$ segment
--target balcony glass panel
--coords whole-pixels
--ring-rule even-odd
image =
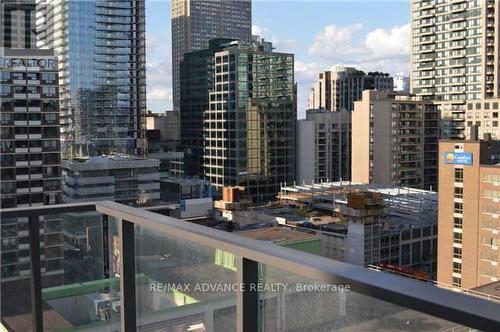
[[[163,235],[145,228],[136,226],[135,228],[137,314],[137,323],[141,330],[149,330],[159,325],[169,331],[236,331],[236,261],[235,256],[227,252],[211,248],[170,236]]]
[[[259,282],[264,286],[259,294],[261,306],[262,331],[361,331],[464,331],[468,330],[463,326],[381,300],[361,294],[351,289],[351,285],[341,282],[323,283],[265,265],[259,264]]]
[[[32,319],[31,315],[30,278],[30,258],[29,243],[29,236],[26,231],[28,220],[27,218],[4,218],[2,222],[1,263],[1,303],[0,307],[2,320],[6,327],[18,331],[31,331]]]
[[[119,274],[116,268],[119,262],[119,237],[116,220],[110,217],[106,227],[103,223],[103,216],[96,212],[76,212],[47,216],[43,217],[51,220],[44,223],[42,238],[46,238],[45,247],[42,251],[45,255],[45,263],[42,259],[42,267],[50,278],[42,278],[42,289],[44,330],[51,331],[58,331],[78,328],[80,330],[94,331],[98,330],[111,331],[118,331],[120,327],[120,281]],[[109,260],[109,270],[105,268],[105,260]],[[55,239],[59,239],[59,243],[54,243]]]

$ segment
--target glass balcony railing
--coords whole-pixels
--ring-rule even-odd
[[[440,288],[434,285],[332,260],[293,249],[182,221],[151,212],[111,202],[94,203],[74,204],[8,209],[1,210],[1,226],[10,228],[9,239],[16,236],[17,250],[10,249],[2,255],[2,270],[1,319],[3,327],[10,331],[279,331],[462,331],[473,330],[500,331],[500,301],[489,300]]]

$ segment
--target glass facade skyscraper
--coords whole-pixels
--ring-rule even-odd
[[[172,61],[173,83],[173,102],[174,110],[180,109],[180,64],[185,53],[201,50],[205,49],[209,47],[209,40],[217,38],[224,38],[235,39],[248,42],[251,42],[251,0],[172,0]]]
[[[255,39],[252,43],[232,42],[222,50],[214,53],[214,65],[211,71],[212,78],[209,96],[209,107],[203,114],[204,160],[204,175],[215,187],[220,189],[225,186],[243,186],[247,197],[257,202],[266,202],[275,198],[280,189],[280,184],[292,183],[295,178],[295,131],[297,114],[296,103],[296,89],[294,83],[294,54],[273,52],[270,43]]]
[[[214,78],[213,74],[215,63],[214,54],[224,49],[231,41],[231,39],[222,39],[217,39],[211,40],[207,49],[188,53],[185,54],[180,65],[180,131],[180,140],[184,150],[184,171],[187,176],[198,176],[204,173],[203,164],[203,150],[204,146],[203,127],[203,120],[204,112],[209,108],[209,92],[212,87]]]
[[[185,173],[192,176],[199,175],[210,181],[216,188],[221,189],[225,186],[244,186],[247,196],[257,202],[263,202],[275,198],[281,184],[294,182],[295,172],[295,130],[297,114],[296,105],[296,89],[294,85],[294,54],[272,52],[272,44],[256,37],[251,43],[224,39],[211,40],[207,49],[185,54],[181,66],[181,143],[187,147],[185,158]]]
[[[38,46],[44,48],[52,48],[58,53],[60,101],[63,148],[63,153],[68,156],[83,155],[97,155],[109,153],[121,153],[143,155],[145,148],[145,124],[146,102],[145,77],[145,15],[144,0],[124,0],[120,1],[104,0],[82,1],[75,0],[53,1],[37,0],[37,28]]]

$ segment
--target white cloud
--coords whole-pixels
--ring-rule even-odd
[[[370,51],[371,58],[389,58],[403,56],[408,56],[410,52],[410,25],[407,24],[402,26],[395,26],[388,30],[386,29],[377,29],[368,33],[364,42],[365,47]]]
[[[295,79],[296,81],[305,82],[314,82],[318,74],[322,70],[321,66],[316,63],[306,63],[296,60],[294,65],[295,73]]]
[[[267,35],[268,29],[266,27],[262,27],[257,25],[252,25],[252,35],[256,35],[261,36],[263,37],[266,33]]]
[[[363,46],[354,44],[352,40],[355,34],[362,30],[363,26],[362,23],[355,23],[355,24],[342,27],[331,25],[327,26],[315,36],[314,40],[308,51],[310,56],[318,56],[325,59],[334,59],[338,61],[342,56],[358,56],[365,53],[365,50]]]
[[[154,86],[156,87],[149,88],[147,92],[147,96],[148,100],[155,101],[167,101],[172,100],[172,91],[170,87],[159,85]]]
[[[273,41],[273,37],[271,40],[276,48],[279,48],[279,51],[284,52],[289,52],[294,53],[299,49],[300,45],[299,41],[296,39],[287,39],[281,40],[276,37],[275,36]]]
[[[341,27],[330,25],[326,27],[316,35],[315,39],[309,48],[309,55],[318,57],[332,64],[340,64],[353,66],[368,71],[385,71],[393,74],[399,71],[408,71],[408,67],[410,48],[410,28],[409,24],[401,26],[395,26],[389,29],[378,29],[368,32],[359,42],[355,42],[353,36],[362,29],[362,24],[358,23],[357,24]]]

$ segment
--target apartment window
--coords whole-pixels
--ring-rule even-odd
[[[454,217],[454,228],[458,228],[461,229],[462,227],[462,222],[463,222],[462,218],[456,217]]]
[[[1,87],[0,85],[0,96],[3,97],[10,97],[12,92],[12,88],[9,86],[2,85]]]
[[[56,124],[58,121],[58,114],[56,113],[45,113],[43,119],[44,117],[44,124]]]
[[[0,80],[2,83],[9,82],[11,78],[11,73],[6,71],[0,71]]]
[[[11,101],[1,101],[0,108],[2,112],[12,112],[13,110],[12,104],[13,105]]]
[[[35,81],[39,79],[39,75],[36,73],[27,73],[26,76],[28,81]]]
[[[463,169],[459,168],[458,168],[456,169],[455,170],[455,182],[462,183],[463,183]]]
[[[453,262],[453,272],[455,273],[459,273],[460,275],[461,271],[462,264],[457,262]]]
[[[462,243],[462,233],[458,232],[454,232],[454,243]]]
[[[56,74],[54,73],[43,73],[42,76],[42,82],[48,84],[55,83],[56,79]]]
[[[463,198],[463,188],[461,187],[455,187],[454,190],[454,197],[457,198]]]
[[[13,124],[13,115],[10,113],[0,113],[0,124],[3,125],[9,125]]]
[[[456,258],[461,259],[462,257],[462,249],[460,248],[454,247],[453,250],[453,257]]]
[[[25,78],[24,73],[19,72],[16,72],[12,73],[12,76],[13,80],[24,80]]]
[[[44,101],[42,104],[42,110],[45,112],[56,112],[57,110],[57,103],[54,101]]]
[[[59,181],[57,180],[46,180],[45,183],[44,190],[49,191],[59,190]]]
[[[463,213],[463,204],[461,203],[455,202],[454,205],[454,213],[459,213],[459,214]]]

